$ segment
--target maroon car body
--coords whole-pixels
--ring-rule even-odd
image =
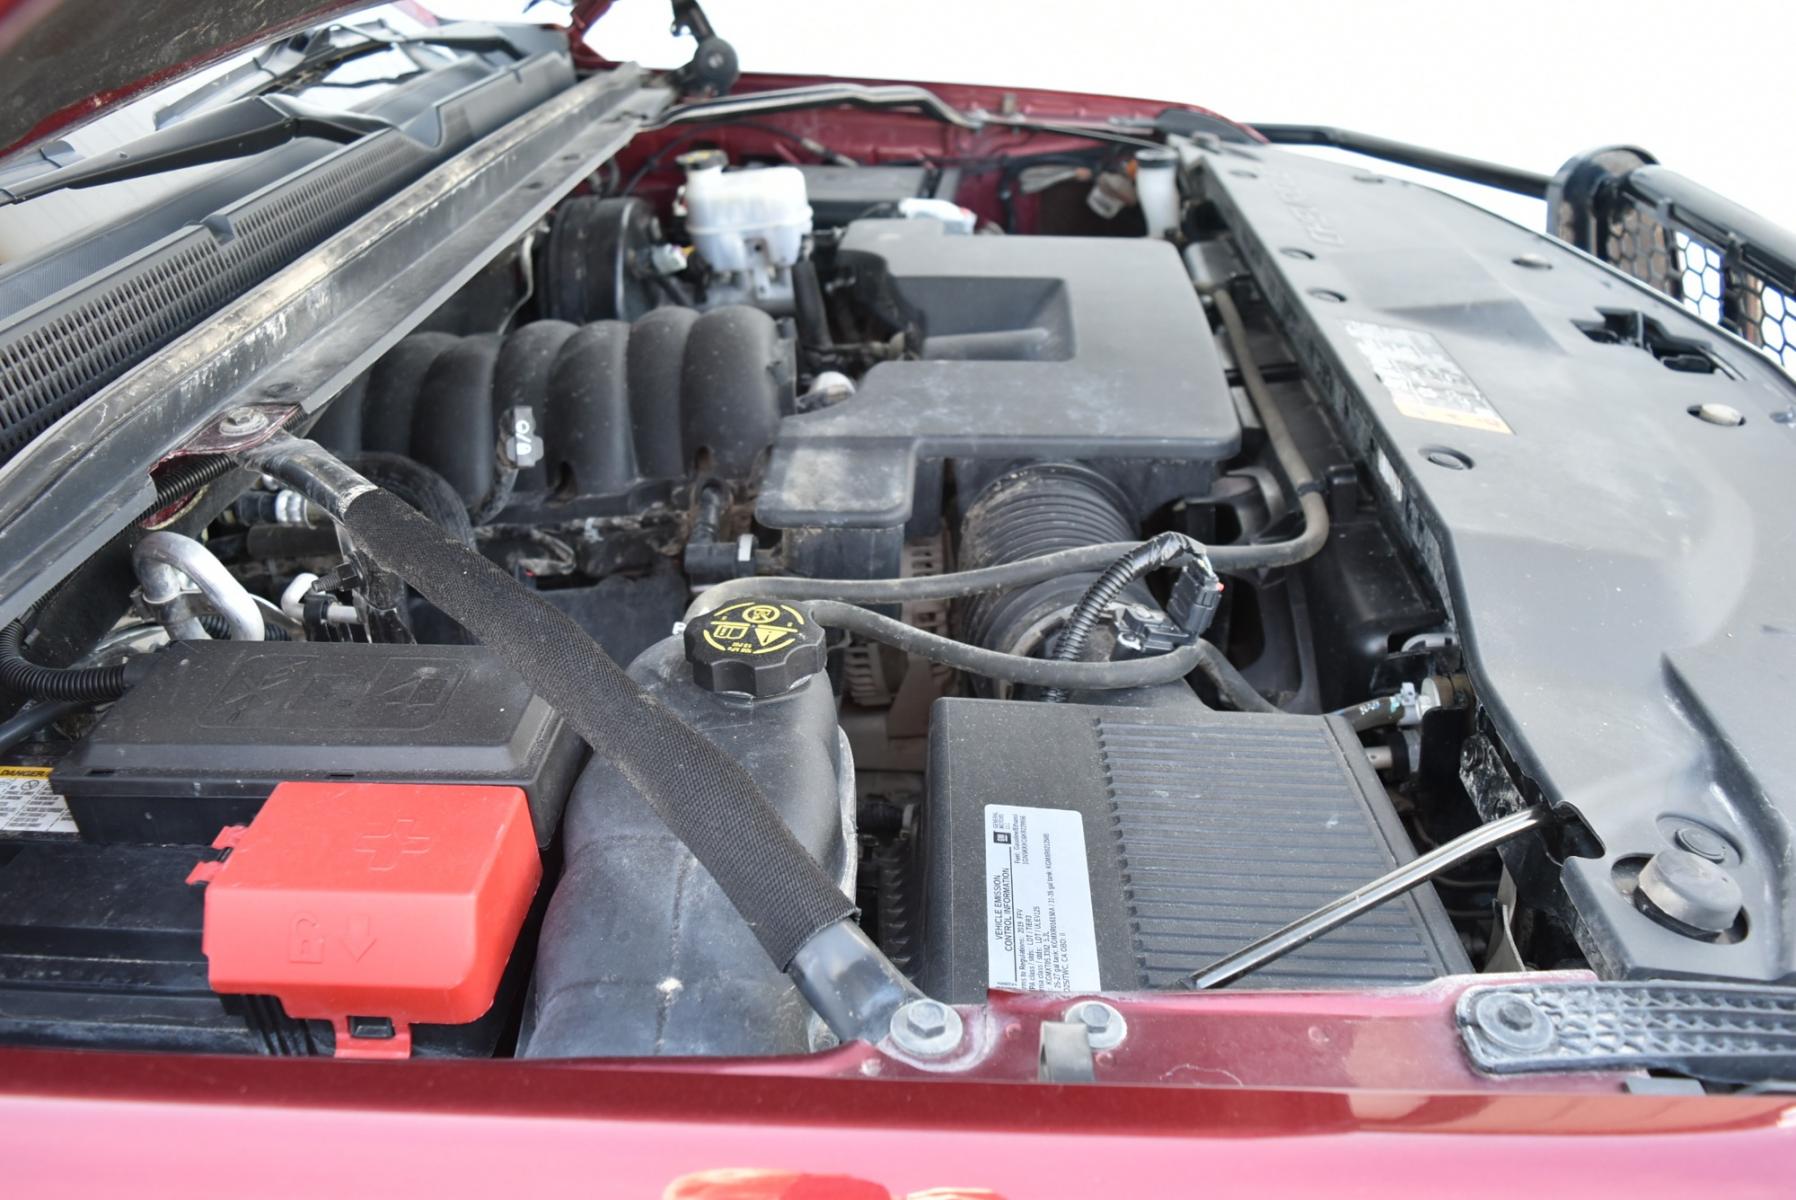
[[[1094,1085],[1037,1084],[1035,1025],[1051,1017],[1045,1000],[998,994],[975,1022],[993,1049],[975,1072],[933,1075],[858,1044],[799,1060],[357,1063],[0,1049],[0,1140],[11,1194],[70,1196],[237,1194],[262,1196],[572,1194],[687,1197],[1136,1196],[1193,1194],[1509,1197],[1524,1189],[1558,1194],[1785,1196],[1796,1164],[1796,1106],[1781,1096],[1628,1095],[1614,1076],[1541,1076],[1495,1082],[1470,1070],[1454,1027],[1453,1000],[1473,980],[1460,977],[1410,991],[1116,997],[1137,1035],[1123,1053],[1099,1055]],[[789,127],[871,161],[970,152],[982,136],[903,114],[831,111],[791,113]],[[199,59],[144,63],[141,74],[61,104],[7,142],[28,145],[195,66],[355,4],[333,4],[246,25]],[[932,85],[949,102],[1067,119],[1139,113],[1144,102],[1066,92]],[[13,47],[86,6],[47,0],[0,0],[0,50]],[[783,143],[745,131],[723,131],[726,148],[778,154]],[[639,164],[675,134],[648,134],[626,152],[625,168]],[[610,6],[603,0],[575,4],[575,38]],[[754,91],[816,80],[749,75],[740,90]],[[1055,148],[1047,134],[1030,136],[1031,150]]]

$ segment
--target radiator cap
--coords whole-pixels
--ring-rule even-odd
[[[684,634],[686,653],[697,683],[710,691],[741,694],[760,699],[784,695],[823,669],[825,661],[824,630],[793,606],[761,599],[737,601],[687,623]]]

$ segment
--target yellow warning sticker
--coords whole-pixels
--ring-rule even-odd
[[[54,792],[49,781],[51,768],[44,766],[0,766],[0,834],[76,834],[78,830],[63,798]]]
[[[703,630],[702,637],[712,649],[725,653],[751,655],[772,653],[790,647],[806,620],[796,608],[759,601],[744,601],[721,608],[712,613],[709,625]]]

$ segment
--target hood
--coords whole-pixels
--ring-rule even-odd
[[[116,103],[180,75],[260,43],[312,26],[337,14],[373,7],[367,0],[331,3],[315,0],[189,0],[0,0],[0,111],[0,155],[84,121]]]

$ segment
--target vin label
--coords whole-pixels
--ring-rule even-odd
[[[1100,975],[1081,815],[1075,811],[989,804],[985,809],[984,828],[987,896],[988,986],[998,989],[1066,993],[1100,990]]]

